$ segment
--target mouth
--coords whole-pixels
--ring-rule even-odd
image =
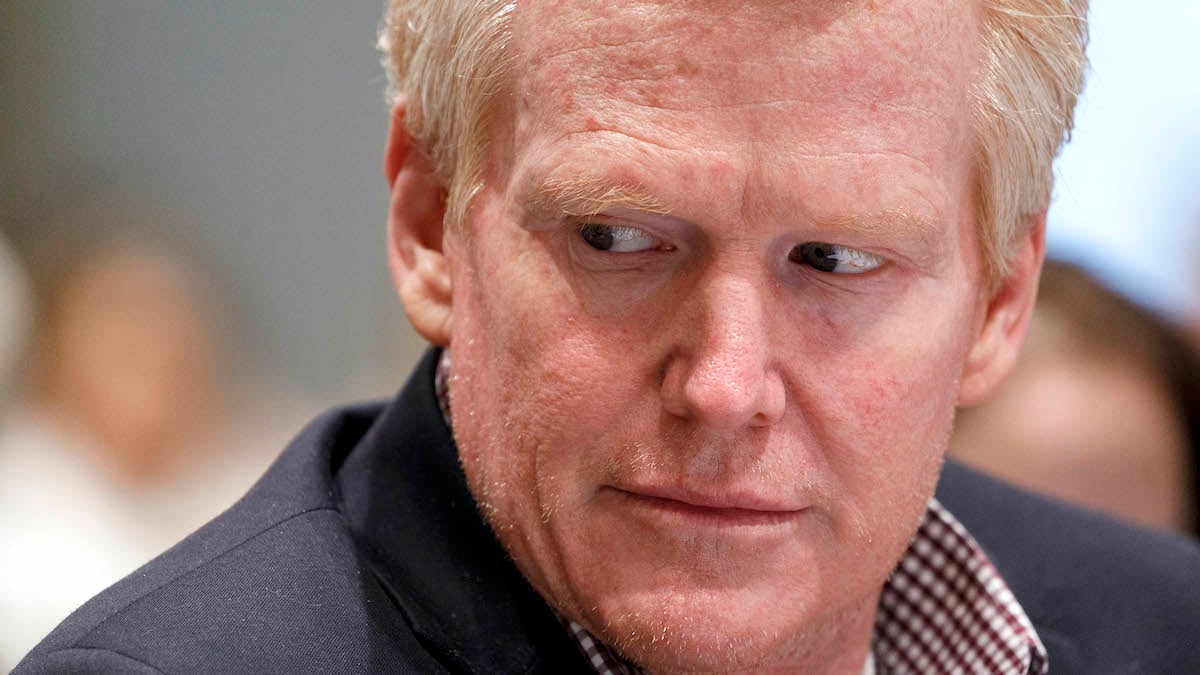
[[[683,494],[650,488],[625,489],[608,486],[603,489],[634,510],[700,525],[727,527],[775,526],[793,523],[806,512],[806,508],[796,508],[747,495],[732,496],[722,495]]]

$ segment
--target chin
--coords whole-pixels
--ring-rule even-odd
[[[652,672],[728,672],[764,668],[775,662],[803,659],[801,644],[808,643],[803,626],[819,625],[825,622],[804,615],[804,602],[781,601],[777,595],[731,590],[654,591],[627,597],[607,596],[599,600],[587,624],[601,641],[614,647],[626,658]],[[781,605],[790,605],[790,612],[781,610]]]

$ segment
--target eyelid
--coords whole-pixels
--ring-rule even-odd
[[[593,226],[607,228],[617,241],[623,243],[631,241],[635,237],[644,236],[651,244],[644,248],[633,250],[621,250],[616,247],[608,250],[592,249],[597,251],[620,254],[631,254],[668,251],[673,251],[677,249],[669,240],[657,233],[654,229],[631,223],[626,220],[598,214],[593,216],[581,217],[570,217],[568,221],[571,229],[575,232],[581,234],[586,227]]]

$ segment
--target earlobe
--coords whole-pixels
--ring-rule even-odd
[[[974,344],[967,357],[959,384],[958,405],[963,408],[978,403],[1004,379],[1014,366],[1022,348],[1036,299],[1037,287],[1045,252],[1045,212],[1042,212],[1018,239],[1009,271],[991,298]]]
[[[395,286],[405,312],[416,331],[433,344],[443,346],[449,345],[452,310],[451,282],[443,248],[446,191],[432,164],[413,144],[404,123],[405,108],[403,102],[394,108],[384,164],[385,175],[391,188],[388,222],[388,262]]]

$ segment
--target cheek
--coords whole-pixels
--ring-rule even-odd
[[[847,411],[846,422],[866,431],[872,431],[893,439],[892,445],[905,446],[904,438],[935,435],[948,425],[954,404],[953,386],[961,367],[951,355],[954,351],[948,345],[931,353],[930,347],[937,346],[923,344],[904,347],[889,345],[854,358],[859,367],[846,369],[842,387],[838,387],[841,408]],[[882,446],[875,451],[887,451]]]
[[[613,419],[610,401],[632,401],[638,380],[627,375],[637,351],[633,342],[646,336],[629,334],[627,322],[607,321],[590,313],[545,240],[508,223],[495,223],[503,234],[481,227],[479,235],[469,243],[456,245],[465,263],[453,268],[454,299],[453,352],[465,354],[463,360],[488,378],[474,386],[480,406],[486,406],[518,427],[552,429],[556,420],[566,433],[577,427],[591,428]]]
[[[478,496],[507,514],[517,514],[508,521],[537,522],[579,486],[567,485],[555,476],[578,474],[579,465],[587,458],[586,447],[603,441],[644,395],[621,333],[592,325],[551,263],[536,245],[504,248],[500,241],[485,249],[477,242],[471,264],[461,266],[453,279],[455,311],[451,343],[453,360],[450,386],[455,433],[468,479]]]
[[[583,527],[581,520],[599,479],[622,451],[621,431],[632,424],[629,416],[654,409],[646,399],[646,387],[621,335],[589,321],[535,257],[525,256],[519,272],[504,264],[478,266],[493,271],[494,277],[455,278],[455,318],[452,330],[451,403],[454,431],[468,485],[504,546],[533,585],[547,597],[560,599],[571,596],[563,586],[569,570],[588,560],[566,545]]]
[[[844,490],[846,507],[852,510],[847,522],[857,522],[873,532],[903,531],[882,524],[903,517],[915,524],[935,486],[953,421],[957,383],[967,345],[963,334],[952,323],[891,321],[872,332],[874,339],[846,338],[850,346],[832,358],[831,367],[838,377],[820,379],[806,391],[808,409],[816,411],[814,423],[831,470]]]

